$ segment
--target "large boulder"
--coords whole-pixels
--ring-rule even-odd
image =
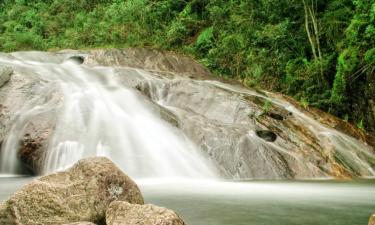
[[[143,199],[139,189],[133,181],[112,163],[109,159],[101,157],[96,157],[81,160],[65,172],[59,172],[39,178],[24,187],[12,196],[0,206],[0,224],[5,225],[30,225],[45,224],[43,225],[67,224],[79,221],[87,221],[99,224],[103,224],[105,219],[105,213],[110,203],[116,200],[124,201],[135,204],[143,204]]]
[[[171,210],[153,205],[149,204],[142,205],[130,204],[126,202],[122,201],[113,201],[110,205],[106,213],[106,224],[109,225],[164,225],[186,225],[183,221],[176,213]]]

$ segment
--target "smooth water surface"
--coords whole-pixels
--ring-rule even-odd
[[[221,182],[217,181],[156,179],[154,180],[136,180],[142,190],[146,203],[151,203],[170,208],[178,212],[189,225],[367,225],[369,216],[375,212],[375,180],[355,182],[313,181],[309,182],[270,182],[260,181],[238,182]],[[6,198],[23,184],[31,180],[29,178],[0,178],[0,201]]]

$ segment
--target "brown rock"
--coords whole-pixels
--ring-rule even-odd
[[[370,217],[368,225],[375,225],[375,214],[374,214]]]
[[[113,201],[110,205],[106,213],[106,221],[107,225],[162,225],[186,225],[183,221],[174,211],[161,207],[149,204],[143,205],[130,204],[126,202],[120,201]]]
[[[42,166],[42,157],[41,157],[44,153],[44,146],[46,142],[46,139],[42,137],[32,138],[31,139],[29,135],[25,135],[23,139],[21,141],[19,147],[18,154],[17,152],[18,157],[25,166],[26,167],[35,173],[40,170],[41,164]]]
[[[62,225],[97,225],[91,222],[85,222],[87,221],[83,222],[77,222],[65,224]]]
[[[133,181],[112,163],[109,159],[101,157],[95,157],[81,160],[65,172],[60,172],[45,176],[35,180],[18,191],[0,206],[0,224],[5,225],[37,225],[41,224],[46,225],[65,224],[78,221],[88,221],[100,224],[105,218],[105,212],[109,204],[115,200],[119,200],[137,204],[143,204],[143,199],[139,189]]]

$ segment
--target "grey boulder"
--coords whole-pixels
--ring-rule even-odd
[[[109,225],[164,225],[186,225],[182,219],[173,211],[165,208],[149,204],[142,205],[132,204],[122,201],[113,201],[110,205],[106,213],[106,224]]]

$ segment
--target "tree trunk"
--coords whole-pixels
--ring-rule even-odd
[[[310,30],[309,21],[309,10],[307,5],[305,1],[306,0],[302,0],[304,5],[305,17],[305,27],[310,44],[312,49],[312,54],[313,52],[314,59],[318,59],[316,52],[316,49],[315,44],[312,37]]]

